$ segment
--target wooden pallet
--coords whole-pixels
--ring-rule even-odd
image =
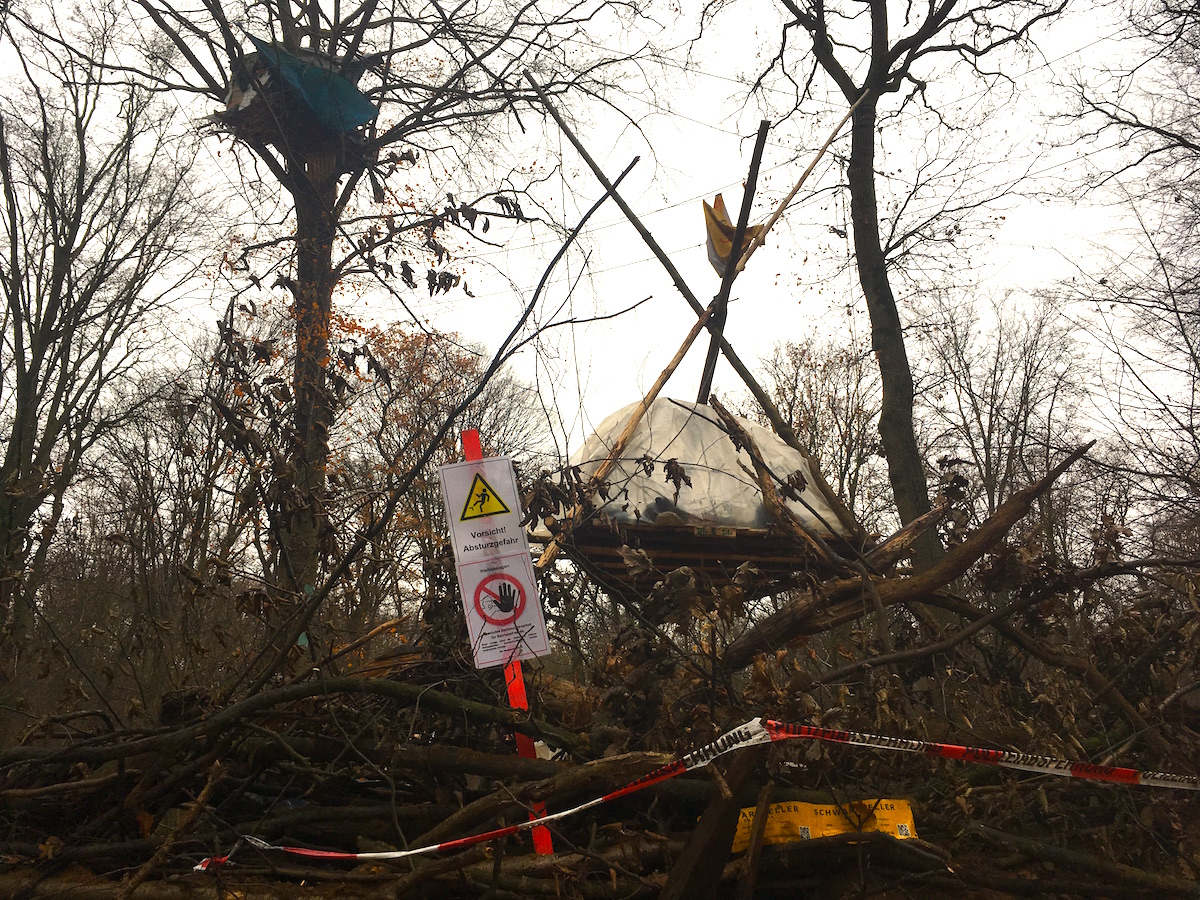
[[[823,570],[823,564],[793,541],[770,530],[708,525],[599,524],[594,522],[579,525],[563,542],[563,551],[603,586],[629,597],[644,596],[666,573],[685,566],[703,574],[719,586],[731,583],[740,566],[748,563],[758,571],[749,592],[757,597],[792,586],[807,572]],[[622,547],[644,552],[651,562],[654,571],[634,576],[622,553]],[[831,536],[823,536],[835,551],[843,550],[843,540]]]

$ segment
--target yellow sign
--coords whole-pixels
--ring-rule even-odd
[[[464,522],[500,514],[509,514],[511,510],[488,483],[481,474],[476,473],[467,496],[459,521]]]
[[[868,799],[828,805],[797,802],[783,802],[770,805],[763,839],[763,844],[777,844],[857,832],[882,832],[901,839],[917,838],[911,807],[907,801],[896,799]],[[755,813],[753,806],[741,810],[732,848],[733,852],[743,851],[747,848]]]

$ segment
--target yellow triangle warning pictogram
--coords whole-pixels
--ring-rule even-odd
[[[477,473],[474,478],[460,517],[461,522],[503,514],[511,513],[510,509],[482,476]]]

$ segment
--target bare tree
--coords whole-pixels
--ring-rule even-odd
[[[1064,298],[1091,304],[1089,332],[1106,353],[1100,385],[1108,401],[1101,407],[1119,453],[1106,460],[1107,467],[1126,476],[1135,502],[1156,521],[1152,542],[1170,555],[1191,556],[1194,543],[1186,536],[1194,534],[1198,522],[1194,508],[1200,493],[1200,323],[1197,312],[1197,247],[1170,239],[1177,234],[1167,222],[1160,232],[1148,223],[1157,210],[1143,201],[1139,214],[1146,227],[1139,239],[1131,240],[1121,264],[1089,274],[1090,278],[1062,288]],[[1189,187],[1181,181],[1175,188],[1182,193]]]
[[[995,299],[983,310],[943,294],[927,312],[923,341],[939,379],[927,392],[928,414],[932,426],[931,450],[946,459],[965,464],[972,476],[972,500],[980,520],[991,515],[1020,486],[1042,476],[1050,467],[1054,455],[1079,437],[1071,432],[1072,421],[1084,395],[1079,352],[1058,307],[1048,298],[1030,300],[1011,297]]]
[[[882,398],[878,428],[900,519],[908,524],[930,509],[926,472],[913,424],[914,381],[890,270],[897,256],[907,252],[913,239],[928,237],[934,225],[929,221],[886,229],[878,192],[880,178],[876,152],[890,123],[886,105],[891,95],[901,95],[900,106],[931,102],[928,82],[936,77],[955,77],[938,66],[955,61],[986,78],[982,61],[1007,47],[1025,45],[1036,25],[1059,14],[1066,4],[1039,0],[1002,0],[998,3],[943,0],[917,8],[895,6],[883,0],[854,3],[782,0],[785,13],[779,46],[754,86],[765,87],[769,75],[777,72],[795,93],[791,113],[802,111],[826,82],[850,104],[858,103],[851,122],[851,148],[846,169],[856,270],[870,316],[872,343],[881,374]],[[916,545],[916,556],[920,565],[929,566],[941,552],[934,536],[930,534]],[[705,22],[724,9],[741,7],[719,0],[706,5]],[[935,109],[930,127],[943,134],[950,126]],[[794,49],[793,34],[803,35],[802,50]]]
[[[216,339],[199,342],[184,365],[159,362],[141,375],[136,388],[143,401],[89,450],[65,499],[64,526],[40,541],[23,583],[40,614],[21,667],[6,687],[3,701],[31,717],[61,713],[85,698],[119,720],[152,714],[182,690],[214,695],[262,645],[274,620],[267,576],[277,549],[271,522],[280,514],[267,475],[277,459],[273,423],[260,413],[253,432],[233,433],[222,410],[237,402],[237,390],[225,367],[213,364]],[[436,466],[457,456],[456,437],[444,435],[434,456],[410,482],[393,516],[383,516],[392,486],[475,384],[485,360],[448,335],[411,334],[396,326],[357,334],[381,369],[368,372],[339,360],[329,375],[338,389],[328,504],[331,556],[340,560],[365,523],[377,519],[384,525],[352,561],[320,613],[321,630],[334,648],[345,646],[389,621],[407,640],[426,646],[433,632],[422,613],[433,603],[444,623],[461,624],[447,549]],[[531,397],[511,375],[501,371],[465,414],[487,437],[489,448],[525,458],[538,441]],[[254,385],[281,386],[289,359],[267,360]],[[382,638],[370,646],[373,653],[389,642]],[[269,452],[246,452],[258,442]]]
[[[868,531],[882,531],[889,512],[886,475],[880,460],[877,425],[879,410],[879,378],[866,346],[824,344],[811,340],[801,343],[777,344],[772,356],[763,362],[766,386],[784,418],[810,450],[833,489]]]
[[[521,72],[528,67],[542,73],[557,95],[571,90],[597,97],[608,90],[606,58],[592,50],[591,31],[637,11],[605,0],[578,4],[470,4],[449,9],[437,2],[414,7],[400,0],[331,7],[313,0],[211,3],[193,9],[158,0],[140,0],[129,9],[142,33],[150,35],[135,75],[179,96],[199,95],[221,130],[235,140],[235,154],[248,181],[281,193],[286,225],[256,238],[250,249],[284,250],[267,261],[248,253],[229,255],[232,273],[258,286],[270,278],[289,292],[293,313],[290,421],[273,477],[276,491],[286,497],[287,516],[278,521],[279,566],[270,576],[276,591],[295,602],[314,594],[325,558],[326,504],[334,398],[329,376],[331,326],[337,292],[352,283],[373,285],[405,304],[404,293],[427,289],[431,296],[467,288],[449,261],[446,233],[485,234],[491,218],[526,221],[519,193],[533,176],[493,168],[506,140],[521,141],[513,126],[523,130]],[[443,184],[433,173],[453,170],[474,194],[422,195],[423,186]],[[488,214],[479,205],[489,197],[499,210]]]
[[[0,467],[0,600],[8,651],[18,650],[32,619],[31,599],[22,593],[22,575],[32,546],[48,540],[62,514],[62,499],[89,447],[119,423],[128,410],[126,377],[149,349],[148,318],[191,270],[184,262],[200,211],[188,193],[189,155],[174,143],[171,111],[150,91],[114,82],[114,19],[104,12],[86,24],[52,16],[40,26],[10,16],[4,35],[18,51],[17,66],[0,102],[0,235],[3,239],[0,278],[5,303],[0,332],[0,428],[5,444]],[[35,513],[50,503],[40,535],[31,531]],[[62,54],[64,44],[79,52]]]
[[[38,545],[39,563],[31,567],[26,588],[36,599],[40,619],[29,645],[28,665],[23,666],[10,686],[15,697],[24,698],[31,715],[60,712],[57,684],[105,708],[118,720],[155,712],[163,696],[183,689],[214,691],[236,659],[252,651],[264,628],[250,612],[248,601],[262,590],[251,541],[255,529],[244,499],[249,472],[235,464],[217,435],[225,425],[211,405],[200,402],[206,390],[213,390],[209,361],[200,353],[182,365],[159,363],[141,377],[142,404],[89,451],[67,496],[64,525]]]
[[[1109,463],[1130,475],[1135,500],[1155,511],[1154,545],[1167,554],[1192,555],[1197,524],[1194,505],[1200,494],[1200,305],[1200,131],[1196,130],[1197,88],[1200,84],[1200,25],[1191,6],[1169,0],[1156,0],[1130,8],[1126,29],[1139,61],[1127,70],[1102,72],[1074,85],[1082,139],[1107,144],[1117,140],[1124,152],[1115,170],[1097,174],[1087,186],[1095,196],[1110,191],[1135,222],[1130,232],[1113,238],[1121,247],[1121,256],[1110,265],[1080,273],[1074,284],[1062,288],[1067,299],[1089,303],[1096,314],[1093,336],[1111,353],[1105,386],[1111,401],[1113,432],[1125,452]]]
[[[487,359],[482,350],[463,343],[454,335],[416,332],[395,325],[385,328],[369,328],[360,336],[357,349],[372,360],[369,372],[356,373],[356,363],[332,374],[336,386],[349,377],[359,385],[339,406],[334,431],[336,449],[331,460],[329,513],[338,556],[358,521],[385,521],[382,512],[397,476],[415,470],[397,511],[348,569],[346,597],[337,613],[337,626],[347,639],[364,633],[384,619],[405,614],[414,626],[419,611],[443,581],[450,560],[438,467],[460,458],[457,433],[444,434],[431,457],[424,459],[426,447],[456,407],[466,402],[462,419],[479,430],[489,453],[510,455],[527,469],[536,467],[544,438],[543,421],[537,414],[536,394],[504,369],[488,379],[480,396],[468,402],[468,394],[480,383]]]

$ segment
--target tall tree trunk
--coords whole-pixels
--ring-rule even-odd
[[[336,154],[329,150],[308,155],[305,175],[297,179],[299,187],[295,191],[297,270],[293,290],[296,345],[293,377],[295,437],[288,459],[294,488],[290,506],[282,514],[281,555],[277,586],[303,597],[316,586],[320,564],[332,406],[326,376],[329,354],[333,288],[335,280],[331,253],[336,232],[334,209],[337,181]]]
[[[25,580],[33,517],[49,493],[45,487],[44,456],[38,449],[38,374],[42,369],[43,348],[39,345],[32,348],[32,362],[20,357],[16,364],[18,370],[13,392],[13,417],[3,458],[0,462],[0,615],[4,619],[0,631],[0,664],[6,669],[16,664],[32,629],[33,615],[26,601]],[[15,325],[16,353],[24,356],[20,326]],[[51,422],[46,425],[46,432],[57,436],[57,422],[51,409]],[[16,323],[21,311],[17,306],[9,309]]]
[[[907,524],[931,509],[923,460],[916,443],[913,414],[914,382],[905,346],[902,324],[889,280],[880,232],[875,180],[876,100],[871,96],[855,111],[852,121],[852,143],[848,174],[853,232],[859,278],[870,317],[873,349],[881,372],[882,400],[879,428],[882,447],[887,460],[890,481],[902,523]],[[918,568],[927,568],[940,558],[942,551],[936,534],[926,532],[914,547],[914,561]]]
[[[4,615],[0,629],[0,681],[5,681],[12,676],[16,661],[27,639],[32,618],[23,598],[24,574],[28,545],[28,515],[15,502],[0,502],[0,614]]]

